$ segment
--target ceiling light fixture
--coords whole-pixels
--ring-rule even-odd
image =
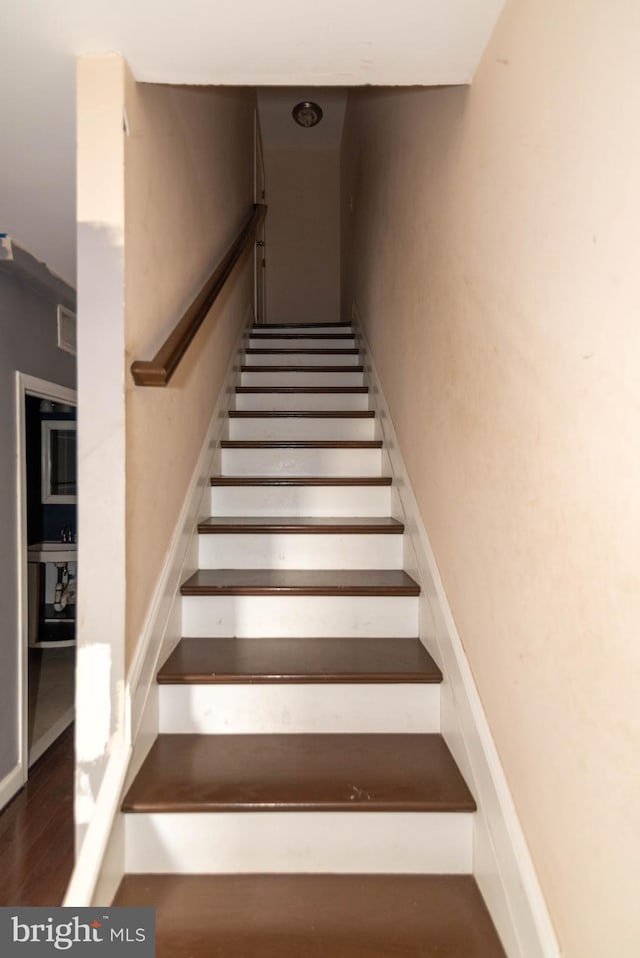
[[[294,106],[292,112],[292,116],[295,122],[299,125],[306,128],[310,128],[317,125],[321,121],[323,114],[321,107],[316,102],[306,101],[302,101]]]

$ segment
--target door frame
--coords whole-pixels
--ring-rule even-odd
[[[264,219],[256,234],[254,246],[254,318],[256,323],[262,325],[266,324],[266,278],[265,257],[266,222]],[[257,107],[254,111],[254,204],[265,204],[266,180],[263,146],[259,115]]]
[[[16,530],[17,534],[16,551],[18,566],[17,574],[18,591],[17,598],[18,620],[17,638],[18,646],[18,758],[19,778],[13,790],[13,795],[27,782],[29,769],[28,752],[28,579],[27,556],[27,501],[25,400],[28,395],[77,406],[77,390],[17,371],[16,376],[16,434],[17,444],[16,467],[16,487],[17,491],[16,506]]]

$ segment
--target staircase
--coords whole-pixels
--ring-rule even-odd
[[[157,906],[158,958],[295,958],[497,958],[505,956],[471,874],[474,800],[439,732],[439,669],[419,640],[418,584],[403,571],[403,525],[391,514],[391,479],[383,474],[383,450],[352,331],[348,325],[253,327],[221,452],[221,475],[212,477],[211,517],[199,526],[199,570],[182,585],[182,640],[159,671],[160,733],[124,800],[127,872],[113,904]]]

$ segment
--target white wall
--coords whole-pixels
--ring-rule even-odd
[[[126,66],[119,56],[80,59],[78,66],[78,411],[78,474],[80,491],[78,507],[78,552],[82,581],[77,603],[76,790],[75,815],[79,842],[93,813],[110,752],[124,736],[124,670],[126,606],[126,482],[124,275],[125,203],[123,114],[125,101]]]
[[[345,120],[343,182],[344,313],[358,302],[422,514],[563,952],[570,958],[635,958],[640,940],[637,865],[640,843],[639,765],[640,611],[640,348],[638,246],[640,207],[639,7],[635,2],[510,0],[470,89],[364,91],[353,95]]]

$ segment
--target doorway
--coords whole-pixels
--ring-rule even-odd
[[[75,692],[75,605],[77,577],[76,392],[70,388],[17,373],[18,443],[18,548],[20,605],[19,660],[21,664],[20,741],[20,762],[24,782],[28,777],[28,770],[73,721]]]
[[[323,324],[340,322],[340,256],[342,199],[340,189],[342,133],[348,93],[344,88],[278,86],[257,88],[258,107],[256,169],[256,187],[266,182],[267,203],[267,246],[262,248],[264,269],[257,276],[258,292],[263,298],[262,311],[256,307],[256,322],[270,324]]]

